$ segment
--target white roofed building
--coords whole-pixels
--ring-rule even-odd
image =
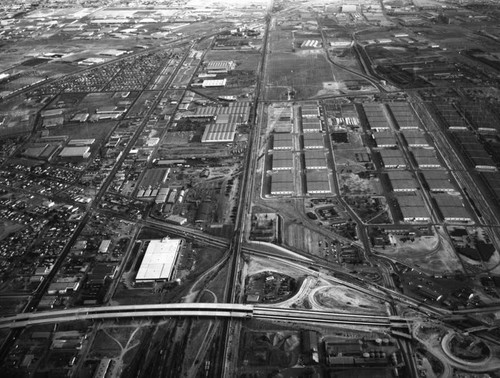
[[[158,280],[169,280],[172,278],[178,253],[182,244],[182,239],[171,239],[165,238],[160,240],[151,240],[144,255],[142,262],[136,277],[136,281],[141,282],[152,282]]]

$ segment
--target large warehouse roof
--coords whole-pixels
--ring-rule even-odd
[[[225,124],[219,123],[217,124],[210,124],[206,127],[202,138],[202,142],[233,142],[236,131],[236,124]]]
[[[62,157],[77,157],[88,158],[90,155],[90,147],[86,146],[82,146],[84,147],[66,147],[60,152],[59,156]]]
[[[182,239],[169,239],[165,238],[161,240],[152,240],[149,244],[136,277],[136,281],[151,281],[163,279],[170,280],[171,276]]]

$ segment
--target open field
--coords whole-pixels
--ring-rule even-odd
[[[295,99],[307,99],[316,96],[320,90],[325,89],[324,83],[336,81],[330,65],[323,53],[319,51],[314,51],[316,52],[303,54],[289,53],[282,53],[270,54],[268,64],[269,72],[267,88],[283,88],[286,92],[286,88],[292,88],[295,92]],[[281,99],[269,96],[275,96],[271,91],[266,94],[266,100],[279,100]]]

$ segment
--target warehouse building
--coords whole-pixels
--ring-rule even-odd
[[[384,149],[379,151],[384,167],[389,169],[394,168],[406,168],[406,162],[404,157],[402,153],[399,149]]]
[[[319,119],[315,118],[303,118],[302,121],[302,128],[304,133],[317,133],[322,131],[322,127],[321,122]]]
[[[428,147],[429,145],[424,133],[417,129],[418,130],[410,129],[406,129],[401,131],[402,135],[403,135],[406,142],[409,147]]]
[[[443,167],[437,157],[436,152],[433,148],[417,148],[411,150],[414,158],[419,168],[438,168]]]
[[[291,151],[289,150],[277,150],[272,152],[272,169],[276,171],[281,170],[292,170],[293,168],[293,155]]]
[[[271,195],[290,195],[294,193],[293,175],[291,171],[278,171],[274,172],[270,178],[271,188]]]
[[[370,128],[375,131],[388,130],[390,126],[384,112],[382,105],[378,103],[363,103],[363,109],[368,121]]]
[[[327,167],[327,163],[324,151],[314,150],[305,150],[304,152],[305,164],[305,168],[309,170],[310,169],[326,169]]]
[[[204,133],[202,137],[202,143],[215,142],[233,142],[236,132],[237,124],[219,123],[214,124],[210,124],[206,126]]]
[[[236,67],[236,63],[233,61],[208,61],[206,64],[206,69],[209,74],[214,74],[227,73],[231,71]]]
[[[398,192],[409,192],[416,191],[418,186],[411,173],[407,171],[390,171],[387,173],[389,178],[393,191]]]
[[[182,245],[182,239],[173,239],[166,238],[159,240],[151,240],[149,243],[136,276],[136,282],[153,282],[159,280],[171,280],[173,277],[174,270],[177,257]]]
[[[203,80],[202,85],[203,88],[216,87],[225,87],[227,82],[227,79],[223,78],[225,79],[211,79]]]
[[[292,134],[288,133],[273,133],[273,150],[291,150],[293,147],[293,139]]]
[[[449,222],[470,222],[471,220],[470,216],[464,205],[463,201],[461,196],[453,195],[446,193],[436,193],[431,195],[433,199],[437,205],[441,216],[444,221]]]
[[[419,129],[419,122],[411,107],[409,103],[405,102],[396,102],[394,103],[390,103],[389,107],[400,129],[402,130]]]
[[[303,118],[318,118],[320,115],[319,111],[318,102],[314,101],[306,101],[308,102],[303,102],[301,105],[301,113]]]
[[[77,147],[67,147],[63,148],[61,152],[59,153],[59,157],[64,158],[82,158],[86,159],[86,158],[90,157],[90,147],[86,146],[79,146]]]
[[[324,148],[324,135],[320,133],[307,133],[303,135],[304,150],[305,149],[320,149]]]
[[[306,185],[307,191],[306,189],[307,194],[324,194],[331,193],[331,189],[330,182],[327,172],[325,170],[315,171],[310,171],[308,170],[306,174]]]
[[[456,187],[452,183],[448,174],[444,171],[424,171],[421,173],[428,187],[431,192],[451,192],[456,191]]]
[[[387,148],[396,147],[396,138],[394,134],[392,132],[388,131],[379,131],[381,132],[376,132],[372,134],[372,136],[375,141],[377,147],[382,148]]]
[[[414,192],[398,193],[396,197],[402,214],[403,220],[406,222],[414,222],[418,223],[425,222],[429,222],[431,219],[424,202],[419,192],[415,191]]]

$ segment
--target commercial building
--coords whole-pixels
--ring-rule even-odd
[[[272,174],[270,178],[271,189],[270,191],[272,195],[290,195],[294,193],[293,175],[291,171],[277,171]]]
[[[182,244],[182,239],[171,239],[165,238],[160,240],[151,240],[149,243],[138,272],[136,276],[136,281],[141,282],[152,282],[158,280],[168,280],[172,279],[173,274],[177,257]]]
[[[205,129],[204,133],[202,137],[202,143],[217,142],[233,142],[236,133],[236,129],[237,125],[233,123],[234,124],[225,123],[227,124],[219,123],[212,123],[207,125]]]

